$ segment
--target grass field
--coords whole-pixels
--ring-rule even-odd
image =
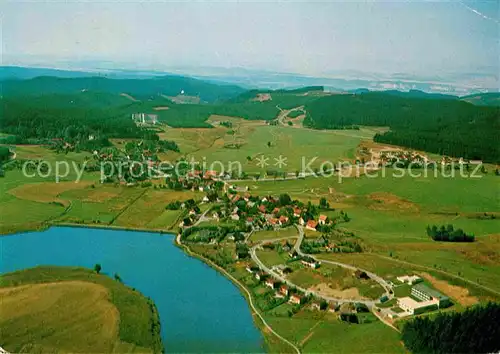
[[[274,158],[281,156],[287,158],[287,165],[280,170],[291,172],[302,169],[302,155],[307,165],[310,160],[315,159],[311,166],[317,167],[324,161],[331,161],[336,162],[340,159],[348,159],[352,160],[355,156],[355,148],[363,139],[371,139],[374,134],[372,130],[364,129],[352,132],[340,131],[318,131],[306,129],[298,129],[287,126],[269,126],[259,121],[249,121],[232,117],[212,116],[207,122],[222,121],[230,121],[233,125],[232,129],[220,127],[210,129],[204,128],[182,129],[170,128],[160,135],[162,139],[169,139],[177,141],[181,150],[181,154],[186,156],[189,161],[191,157],[198,161],[206,161],[208,167],[214,161],[221,161],[226,167],[229,162],[240,161],[245,172],[264,172],[257,164],[256,158],[260,156],[269,157],[270,169],[276,169]],[[240,148],[229,148],[230,144],[239,144]],[[235,134],[228,134],[229,130]],[[251,158],[250,162],[247,157]]]
[[[290,227],[284,229],[259,231],[252,233],[252,234],[249,240],[255,242],[283,238],[294,237],[298,237],[298,230],[294,227]],[[291,238],[290,241],[292,243],[295,241]]]
[[[3,275],[0,284],[0,310],[2,314],[0,321],[3,348],[11,352],[30,352],[35,353],[58,352],[63,353],[110,352],[160,352],[162,347],[159,332],[152,330],[152,323],[158,323],[157,313],[153,312],[149,301],[139,293],[107,277],[82,268],[38,267]]]

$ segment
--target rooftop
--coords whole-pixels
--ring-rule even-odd
[[[441,299],[439,300],[444,300],[448,299],[448,297],[437,291],[425,285],[420,283],[413,286],[413,288],[420,291],[425,293],[434,298]]]

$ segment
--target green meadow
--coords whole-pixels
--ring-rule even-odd
[[[154,353],[161,352],[163,348],[159,331],[152,331],[151,323],[159,324],[158,314],[151,310],[150,301],[141,294],[117,281],[84,268],[48,267],[38,267],[25,270],[4,274],[0,282],[0,294],[2,298],[0,304],[2,336],[2,347],[11,352],[53,352],[57,347],[57,352],[67,353],[86,351],[137,353]]]

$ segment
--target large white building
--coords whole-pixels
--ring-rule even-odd
[[[450,302],[449,298],[435,290],[430,288],[423,284],[418,284],[411,288],[411,297],[398,298],[398,306],[406,312],[410,314],[418,314],[430,310],[437,309],[442,307],[446,307]]]

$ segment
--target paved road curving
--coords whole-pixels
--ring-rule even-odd
[[[294,246],[295,251],[302,256],[307,256],[315,259],[321,262],[336,265],[351,270],[360,270],[366,272],[367,275],[381,285],[386,292],[386,296],[390,299],[394,296],[388,291],[391,289],[390,285],[381,277],[373,273],[348,264],[334,261],[320,259],[304,253],[299,249],[304,237],[304,231],[302,226],[296,225],[299,235],[261,241],[250,249],[250,255],[253,261],[263,270],[281,282],[297,289],[303,292],[307,295],[312,295],[316,297],[321,298],[327,301],[332,301],[340,304],[356,302],[366,304],[369,308],[373,308],[378,301],[374,300],[368,300],[348,299],[325,296],[315,291],[303,288],[286,279],[285,277],[280,275],[265,265],[256,255],[256,249],[260,247],[264,243],[280,241],[281,240],[298,237],[298,239]]]

